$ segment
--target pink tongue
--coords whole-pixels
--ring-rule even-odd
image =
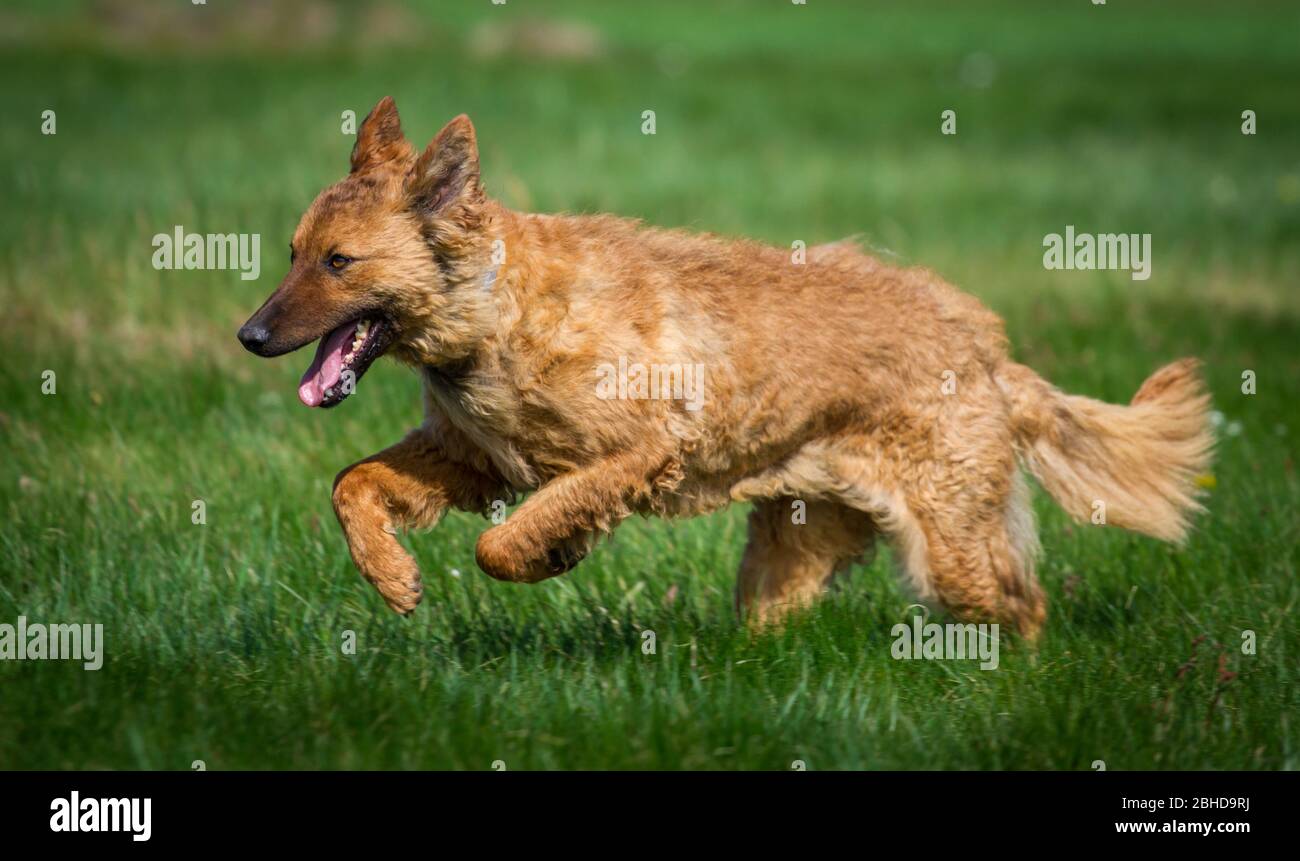
[[[344,354],[352,342],[356,327],[355,323],[347,323],[333,331],[319,342],[316,354],[311,364],[301,379],[298,395],[302,403],[309,407],[317,407],[323,401],[325,390],[338,384],[341,378]]]

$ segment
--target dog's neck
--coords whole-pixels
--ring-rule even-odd
[[[450,396],[458,396],[467,386],[469,378],[477,363],[473,357],[436,365],[423,365],[422,372],[428,384]]]
[[[511,211],[487,200],[483,234],[477,238],[473,265],[461,262],[465,275],[453,289],[459,293],[441,314],[435,303],[447,301],[442,293],[430,295],[430,322],[427,336],[414,341],[415,350],[408,347],[401,358],[418,370],[435,405],[471,436],[510,434],[520,426],[521,386],[527,387],[531,371],[511,359],[511,346],[516,335],[530,340],[544,334],[523,313],[525,297],[536,292],[549,278],[544,229],[539,227],[539,218]]]

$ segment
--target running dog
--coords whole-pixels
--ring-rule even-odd
[[[320,340],[297,394],[308,407],[333,407],[349,396],[371,363],[386,354],[418,370],[423,390],[425,421],[398,443],[342,471],[334,482],[333,504],[356,566],[395,612],[411,613],[423,595],[419,568],[394,536],[397,528],[432,527],[449,508],[485,513],[528,493],[511,517],[480,534],[475,554],[482,571],[501,580],[532,583],[566,572],[629,515],[695,516],[741,500],[754,505],[735,594],[736,610],[755,624],[770,623],[815,600],[832,576],[868,556],[878,536],[891,540],[906,578],[921,598],[965,620],[1002,623],[1033,639],[1045,620],[1045,600],[1034,570],[1039,549],[1023,466],[1069,514],[1179,543],[1197,510],[1195,477],[1207,468],[1213,443],[1197,362],[1186,358],[1155,371],[1125,407],[1064,393],[1010,357],[1001,319],[924,268],[893,268],[845,242],[811,248],[804,255],[750,241],[653,228],[619,217],[526,214],[509,210],[483,191],[475,130],[466,115],[453,119],[422,152],[404,139],[395,103],[385,97],[359,128],[349,175],[317,196],[292,236],[290,270],[276,291],[238,332],[243,346],[261,357],[279,356]]]

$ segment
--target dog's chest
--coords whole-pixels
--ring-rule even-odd
[[[515,421],[508,393],[500,387],[468,374],[463,374],[427,366],[423,373],[426,408],[435,410],[489,458],[505,480],[516,490],[532,489],[540,484],[537,469],[513,442],[511,434]]]

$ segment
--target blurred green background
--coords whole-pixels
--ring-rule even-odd
[[[0,208],[0,621],[101,622],[107,630],[105,669],[0,660],[0,768],[64,768],[348,768],[668,768],[954,768],[1244,768],[1297,768],[1296,443],[1300,428],[1300,114],[1296,6],[1286,2],[722,2],[240,2],[19,1],[0,8],[0,141],[7,205]],[[912,615],[886,554],[783,633],[753,638],[731,619],[730,589],[744,539],[743,509],[682,523],[631,522],[571,575],[528,590],[490,581],[473,566],[473,543],[484,522],[458,513],[410,542],[426,574],[426,601],[412,621],[393,618],[353,570],[327,501],[337,470],[395,440],[421,417],[416,379],[388,362],[367,374],[364,392],[330,413],[305,410],[294,395],[307,355],[260,362],[240,349],[233,332],[279,282],[295,222],[318,190],[343,175],[353,138],[341,132],[343,111],[363,116],[382,95],[395,96],[409,137],[421,146],[457,112],[475,120],[488,192],[517,209],[616,212],[655,223],[809,245],[850,235],[899,264],[925,264],[1004,314],[1017,356],[1069,391],[1123,402],[1156,366],[1186,353],[1204,358],[1222,437],[1205,519],[1185,550],[1069,522],[1039,494],[1051,619],[1037,652],[1007,642],[998,672],[960,663],[890,660],[890,626]],[[1044,271],[1042,238],[1070,224],[1080,231],[1151,233],[1153,274]],[[261,234],[262,273],[153,270],[151,236],[180,224],[191,232]],[[957,112],[957,135],[940,135],[941,111]],[[41,394],[42,371],[57,372],[57,395]],[[1257,113],[1258,134],[1241,134],[1243,110]],[[656,111],[657,134],[642,135],[642,111]],[[197,499],[207,503],[207,525],[189,521]],[[641,652],[645,629],[657,632],[657,654]],[[55,111],[57,134],[40,134],[45,110]],[[1244,630],[1257,632],[1256,654],[1240,650]],[[1257,373],[1257,394],[1240,391],[1246,369]],[[345,631],[357,633],[355,656],[339,649]]]

